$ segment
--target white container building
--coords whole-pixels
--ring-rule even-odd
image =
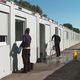
[[[60,25],[54,21],[50,20],[46,19],[48,18],[42,17],[38,14],[32,14],[34,13],[30,11],[25,9],[21,8],[13,3],[14,2],[7,2],[5,3],[0,3],[0,56],[1,54],[0,59],[0,78],[7,76],[7,75],[12,73],[13,69],[14,70],[20,69],[19,70],[23,67],[22,58],[22,51],[19,55],[17,52],[17,48],[21,43],[22,39],[22,35],[27,27],[30,28],[30,34],[32,38],[31,47],[31,54],[30,61],[34,63],[36,63],[39,58],[41,59],[45,58],[45,55],[49,56],[50,54],[51,46],[52,46],[51,42],[51,38],[53,34],[57,33],[59,34],[61,38],[61,42],[60,44],[61,50],[63,50],[71,46],[80,42],[80,34],[77,33],[64,27],[65,26]]]

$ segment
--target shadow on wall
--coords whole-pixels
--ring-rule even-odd
[[[47,50],[46,52],[48,45],[48,43],[45,43],[45,55],[44,55],[46,59],[47,55]]]
[[[45,43],[44,46],[44,53],[40,53],[40,55],[42,62],[46,62],[47,52],[46,51],[48,44],[49,43]]]
[[[47,52],[46,51],[48,44],[49,43],[45,43],[44,46],[44,53],[40,52],[40,58],[37,59],[37,63],[44,62],[46,62]]]
[[[20,54],[19,49],[16,43],[14,43],[12,49],[11,53],[10,54],[10,55],[13,59],[13,72],[17,72],[18,70],[18,61],[17,54]]]

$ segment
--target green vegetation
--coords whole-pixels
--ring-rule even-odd
[[[13,1],[19,6],[29,10],[35,13],[40,13],[38,14],[43,15],[43,12],[41,8],[37,5],[33,5],[28,2],[29,1],[17,0],[7,0],[9,1]]]
[[[22,0],[7,0],[9,1],[13,1],[19,6],[29,10],[35,13],[39,13],[40,15],[48,18],[48,16],[47,15],[43,13],[42,9],[37,5],[30,4],[28,1]],[[71,25],[73,24],[68,23],[64,23],[63,26],[69,28],[69,29],[74,31],[78,33],[80,33],[80,30],[77,28],[75,28]],[[53,19],[52,21],[54,21]]]
[[[27,9],[36,13],[39,13],[41,16],[43,12],[41,9],[38,5],[33,5],[26,1],[21,1],[23,2],[19,2],[18,5],[26,9]]]
[[[69,29],[74,31],[78,33],[80,33],[80,30],[77,28],[75,28],[71,25],[73,24],[68,23],[64,23],[63,26],[69,28]]]

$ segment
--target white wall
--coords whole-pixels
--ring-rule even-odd
[[[51,36],[50,38],[51,34],[51,26],[49,25],[45,25],[45,44],[47,44],[46,51],[48,56],[49,55],[50,55],[51,43]]]
[[[7,5],[2,4],[4,5],[2,5],[0,2],[0,11],[4,11],[3,12],[9,13],[10,9],[11,8]]]
[[[9,74],[11,73],[10,68],[10,46],[8,45],[2,45],[4,46],[0,46],[0,78],[4,77]]]
[[[19,18],[23,18],[25,19],[26,27],[24,28],[29,27],[30,29],[30,34],[32,38],[31,45],[31,54],[30,61],[34,63],[36,63],[37,58],[40,57],[40,32],[39,32],[40,30],[39,25],[40,23],[45,25],[45,42],[48,43],[48,46],[46,50],[48,55],[50,54],[51,44],[50,40],[51,40],[52,35],[55,34],[55,27],[59,27],[57,28],[62,31],[59,32],[59,34],[61,38],[61,42],[60,44],[61,50],[65,49],[71,46],[80,42],[80,34],[74,32],[68,29],[63,27],[62,25],[62,27],[57,24],[54,23],[47,20],[43,19],[40,18],[38,14],[38,16],[32,15],[32,13],[27,10],[24,9],[20,10],[19,11],[18,6],[13,5],[15,4],[9,3],[9,6],[4,4],[0,4],[0,11],[5,12],[9,14],[9,24],[8,29],[7,42],[6,40],[7,44],[5,45],[0,45],[0,54],[1,52],[0,61],[0,78],[1,78],[11,73],[13,69],[13,59],[10,55],[13,45],[16,42],[17,44],[17,46],[19,46],[21,42],[21,41],[15,41],[15,22],[16,16],[21,17]],[[22,51],[21,54],[18,54],[18,69],[21,69],[23,67],[22,58]],[[66,31],[69,32],[69,38],[67,41],[66,36]],[[73,33],[73,38],[71,38],[71,37]],[[38,57],[37,55],[38,53]]]
[[[37,47],[36,43],[37,45],[36,41],[37,43],[36,37],[37,33],[36,30],[37,32],[36,27],[37,27],[36,24],[36,17],[31,15],[29,15],[29,17],[27,19],[27,27],[31,28],[30,29],[30,34],[32,38],[31,45],[31,59],[30,57],[31,61],[31,62],[36,63],[37,57]]]

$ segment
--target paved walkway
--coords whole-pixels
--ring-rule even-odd
[[[80,80],[80,61],[74,60],[72,61],[71,61],[59,69],[54,72],[50,75],[45,78],[44,80]]]
[[[61,51],[62,55],[60,56],[62,56],[60,61],[62,61],[60,63],[56,63],[55,59],[53,59],[51,63],[37,63],[34,65],[34,69],[30,72],[26,73],[14,73],[8,76],[1,79],[0,80],[43,80],[49,75],[54,72],[58,69],[64,65],[64,63],[65,63],[72,59],[72,54],[74,50],[78,50],[78,53],[80,53],[80,44],[76,44],[78,45],[75,45],[67,49],[65,49],[62,53]]]

